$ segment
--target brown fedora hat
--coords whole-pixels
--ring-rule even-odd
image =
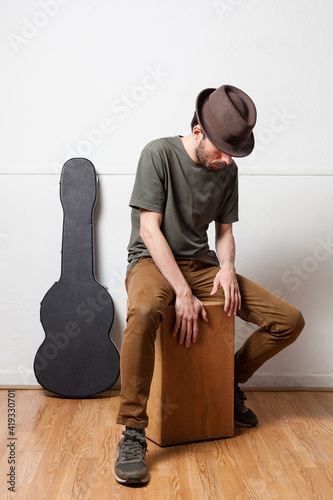
[[[223,85],[217,89],[211,88],[205,89],[199,93],[196,102],[196,110],[197,118],[203,132],[213,144],[217,148],[227,154],[237,157],[243,157],[249,155],[252,151],[254,147],[254,136],[252,130],[256,122],[256,108],[252,100],[245,92],[231,85]]]

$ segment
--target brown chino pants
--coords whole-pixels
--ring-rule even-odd
[[[128,272],[125,283],[128,295],[127,324],[122,345],[120,362],[121,384],[120,404],[116,423],[144,429],[148,425],[147,404],[154,367],[154,351],[156,332],[168,305],[174,297],[173,289],[156,266],[152,258],[144,257]],[[237,274],[237,278],[242,300],[242,307],[236,314],[244,320],[260,326],[245,342],[235,355],[235,382],[245,383],[261,365],[284,348],[296,340],[304,326],[303,316],[298,310],[259,285]],[[214,279],[220,268],[194,260],[180,260],[178,264],[194,295],[203,302],[224,304],[224,294],[221,288],[215,296],[210,296]]]

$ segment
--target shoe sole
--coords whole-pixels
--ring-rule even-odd
[[[132,477],[125,479],[120,478],[116,473],[115,478],[117,481],[118,482],[122,484],[137,484],[144,483],[148,482],[148,475],[141,479],[133,477]]]
[[[253,423],[247,423],[249,424],[242,422],[234,421],[234,423],[236,426],[245,427],[253,427],[259,424],[257,423],[259,422]]]

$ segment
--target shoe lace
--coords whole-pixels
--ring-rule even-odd
[[[235,405],[238,406],[244,406],[244,401],[248,400],[244,392],[237,386],[235,386],[234,395]]]
[[[123,458],[126,460],[131,460],[136,459],[140,460],[142,457],[142,449],[145,449],[148,453],[147,446],[145,436],[137,433],[131,433],[126,430],[121,433],[125,436],[122,447]]]

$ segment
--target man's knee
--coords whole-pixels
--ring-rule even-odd
[[[143,301],[128,309],[127,322],[131,321],[134,322],[136,331],[137,329],[145,331],[150,328],[154,327],[156,330],[163,316],[163,312],[158,301],[149,302]]]
[[[301,312],[297,309],[295,308],[294,307],[289,315],[289,324],[290,330],[294,341],[299,336],[303,329],[305,325],[305,321],[303,316]]]

